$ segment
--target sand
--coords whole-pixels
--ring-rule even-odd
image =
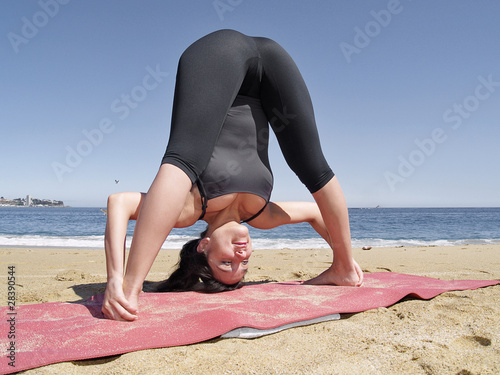
[[[429,301],[406,299],[388,308],[381,308],[356,314],[343,314],[341,320],[292,329],[256,339],[217,339],[189,346],[140,351],[107,358],[61,363],[27,371],[27,374],[294,374],[500,374],[500,285],[471,291],[447,292]],[[104,250],[82,249],[23,248],[0,248],[2,279],[6,280],[7,266],[16,265],[17,304],[26,304],[57,301],[76,301],[104,291],[106,278]],[[490,245],[468,245],[453,247],[417,247],[354,249],[355,257],[365,272],[399,272],[448,280],[461,279],[500,279],[500,244]],[[305,280],[325,269],[331,261],[331,251],[327,249],[285,250],[254,250],[246,281],[272,281]],[[149,282],[161,280],[177,261],[177,251],[162,249],[148,277]],[[0,289],[1,305],[6,305],[6,286]]]

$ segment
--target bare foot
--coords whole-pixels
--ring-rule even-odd
[[[361,269],[357,263],[354,261],[354,269],[346,270],[338,267],[334,264],[328,269],[323,272],[319,275],[309,280],[304,282],[304,284],[313,285],[326,285],[349,286],[362,286],[363,282],[363,273]]]

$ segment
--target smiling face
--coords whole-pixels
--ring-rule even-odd
[[[251,241],[247,227],[236,222],[229,222],[214,230],[211,234],[200,241],[197,250],[199,252],[205,252],[210,267],[215,278],[222,283],[230,285],[237,283],[243,278],[248,268],[248,260],[252,252]]]

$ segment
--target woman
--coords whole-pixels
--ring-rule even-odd
[[[247,228],[240,223],[244,221],[257,228],[267,229],[285,224],[309,222],[334,250],[334,260],[331,267],[307,283],[360,286],[364,275],[352,256],[347,206],[339,184],[322,153],[308,90],[294,62],[282,47],[270,39],[249,37],[232,30],[221,30],[208,35],[193,43],[181,56],[178,68],[169,141],[160,169],[147,194],[132,193],[111,196],[108,202],[108,222],[106,230],[106,246],[108,281],[102,310],[109,319],[132,320],[137,318],[138,297],[145,279],[159,250],[172,228],[190,226],[200,219],[208,222],[207,234],[193,245],[190,254],[206,260],[211,279],[233,288],[238,286],[246,271],[252,250]],[[287,163],[313,195],[316,203],[293,202],[273,203],[269,201],[273,181],[267,153],[269,123],[274,131]],[[125,273],[123,245],[128,218],[138,218]],[[174,281],[165,288],[176,290]],[[197,281],[202,275],[192,277]]]

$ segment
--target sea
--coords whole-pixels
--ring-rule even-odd
[[[376,247],[448,246],[470,244],[489,244],[500,243],[500,208],[350,208],[349,212],[352,242],[353,247],[371,246]],[[106,216],[100,208],[52,207],[0,207],[0,247],[51,247],[103,249]],[[259,230],[249,227],[254,249],[315,248],[328,248],[327,243],[306,223],[282,226],[271,230]],[[163,249],[180,249],[185,242],[198,236],[207,224],[198,222],[192,227],[173,230],[163,245]],[[128,227],[126,244],[130,246],[135,224],[132,220]]]

